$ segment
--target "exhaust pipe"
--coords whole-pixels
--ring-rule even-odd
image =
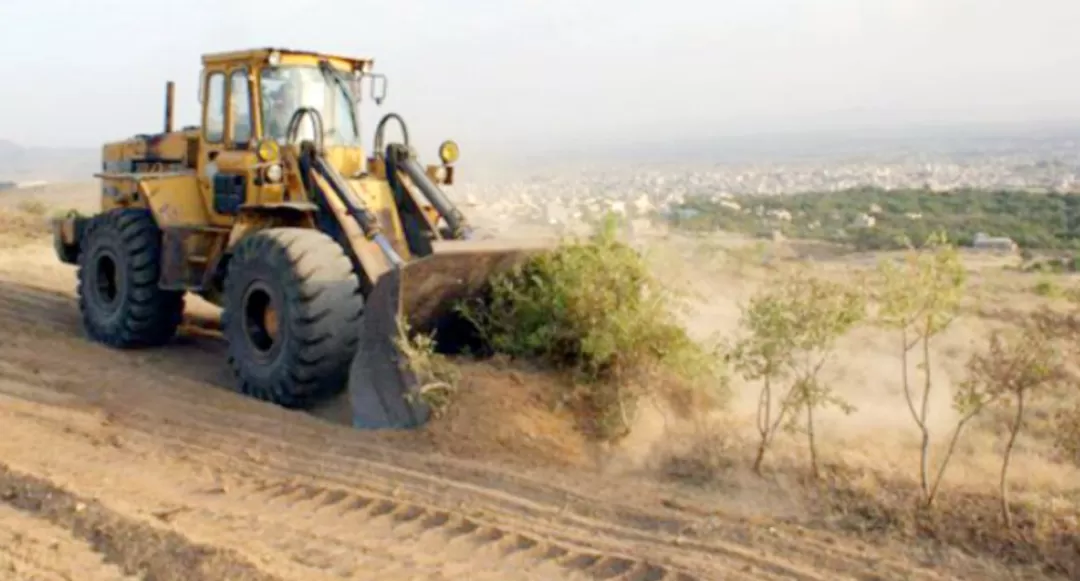
[[[169,133],[173,131],[174,123],[174,82],[169,80],[166,84],[166,89],[165,112],[164,129],[165,133]]]

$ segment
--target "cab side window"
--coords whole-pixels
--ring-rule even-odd
[[[209,75],[206,82],[204,133],[205,141],[212,143],[221,143],[224,139],[225,117],[225,74],[217,72]]]
[[[249,84],[246,70],[236,70],[230,74],[230,100],[232,139],[234,145],[241,147],[246,145],[252,138],[252,116]]]

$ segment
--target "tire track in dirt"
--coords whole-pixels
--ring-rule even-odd
[[[346,455],[314,452],[320,448],[286,443],[256,453],[258,438],[237,430],[228,430],[228,437],[218,438],[226,432],[215,427],[214,422],[199,423],[202,432],[196,436],[194,428],[163,424],[150,419],[125,415],[124,423],[149,432],[154,424],[157,437],[168,438],[176,448],[187,449],[192,457],[207,457],[217,453],[224,458],[234,458],[233,473],[240,473],[239,464],[258,465],[260,474],[271,473],[279,479],[277,484],[268,484],[266,488],[292,490],[295,494],[331,498],[343,494],[362,505],[376,493],[419,499],[402,510],[414,510],[421,499],[444,506],[456,506],[505,524],[504,532],[512,530],[525,537],[546,538],[565,547],[580,546],[579,553],[620,551],[637,555],[648,555],[702,575],[723,573],[730,579],[793,579],[816,581],[837,577],[821,576],[771,555],[759,556],[750,548],[716,543],[702,543],[702,550],[684,550],[686,539],[671,538],[578,516],[565,511],[566,505],[541,505],[525,499],[506,502],[501,492],[477,490],[470,486],[398,475],[392,478],[379,475],[379,470]],[[241,478],[236,488],[258,500],[263,489],[248,489]],[[307,511],[292,506],[281,506],[295,518],[303,518]],[[310,484],[293,484],[300,477],[310,480]],[[687,579],[692,578],[669,573],[667,578]],[[275,503],[260,499],[258,506]],[[656,565],[662,572],[666,566]],[[437,512],[441,509],[424,509]]]
[[[611,556],[549,543],[543,539],[517,533],[511,528],[463,517],[448,511],[424,508],[413,504],[395,504],[391,500],[338,492],[347,505],[340,516],[362,530],[379,529],[378,537],[395,537],[402,558],[416,552],[409,525],[423,525],[418,534],[429,539],[421,550],[445,565],[456,554],[460,570],[474,572],[478,557],[501,562],[500,569],[525,570],[538,569],[561,570],[556,578],[564,578],[569,573],[581,573],[570,578],[633,580],[665,580],[693,581],[695,577],[625,556]],[[14,381],[48,384],[60,376],[76,373],[81,377],[110,376],[110,387],[132,382],[131,374],[117,372],[118,365],[110,370],[109,363],[123,364],[112,359],[116,354],[105,350],[105,363],[100,369],[75,356],[77,352],[65,348],[64,362],[56,361],[44,350],[30,348],[32,353],[22,351],[27,345],[19,345],[8,354],[37,354],[27,362],[31,371],[22,371],[6,362],[0,370],[0,374]],[[264,513],[269,505],[279,521],[303,521],[308,511],[277,502],[290,496],[271,492],[281,488],[251,489],[252,502],[246,503],[252,514]],[[309,528],[287,536],[289,545],[317,542],[326,546],[341,537],[340,527],[334,526],[324,537]],[[12,305],[43,304],[42,300],[18,300],[32,291],[15,295],[14,301],[9,293],[0,304],[0,313],[7,315]],[[64,389],[64,393],[93,396],[90,391],[99,389],[97,396],[107,396],[112,390],[78,380],[86,389]],[[155,432],[158,437],[168,435],[167,418],[154,418],[147,432]],[[192,433],[178,433],[175,442],[179,447],[192,440]],[[204,410],[192,409],[189,413],[181,408],[173,410],[189,417],[198,417]],[[403,526],[392,527],[387,531],[379,524],[386,519]],[[378,568],[388,574],[392,573],[393,565],[384,563]],[[371,563],[358,562],[355,569],[369,570]],[[2,317],[20,328],[24,324],[9,317]],[[212,436],[205,451],[221,447],[212,443]],[[439,546],[454,547],[453,551],[439,550]],[[66,368],[65,362],[72,362],[76,367]],[[140,404],[146,403],[146,398],[136,397]],[[34,320],[31,312],[24,320]],[[212,428],[205,433],[215,435]],[[198,430],[204,431],[202,421]]]
[[[333,530],[356,523],[378,535],[404,543],[411,539],[435,550],[426,557],[438,562],[460,561],[464,567],[478,557],[502,561],[508,569],[541,570],[550,565],[590,578],[620,581],[692,581],[695,577],[624,555],[598,553],[587,549],[549,541],[541,537],[519,532],[490,520],[408,502],[306,484],[271,481],[242,491],[246,501],[280,510],[284,513],[307,514],[333,513],[336,518]]]
[[[690,581],[699,578],[631,557],[593,552],[585,548],[573,547],[517,531],[503,523],[467,516],[451,511],[426,507],[408,502],[310,485],[270,481],[256,487],[229,491],[241,497],[241,501],[229,500],[230,507],[211,507],[207,509],[220,518],[223,511],[234,511],[237,503],[252,510],[270,510],[279,518],[303,524],[303,538],[281,539],[289,544],[313,543],[325,549],[336,544],[344,548],[368,545],[371,538],[379,538],[384,554],[397,562],[412,562],[413,568],[435,567],[477,574],[479,565],[503,575],[532,574],[537,578],[604,579],[616,581]],[[360,569],[364,564],[346,556],[337,560],[337,569],[347,576]]]
[[[109,376],[109,386],[94,386],[39,376],[17,378],[78,395],[112,412],[121,424],[171,441],[174,446],[235,466],[246,465],[254,472],[275,473],[285,482],[301,474],[317,482],[300,489],[320,500],[341,495],[356,503],[377,498],[376,494],[405,490],[414,498],[437,499],[443,505],[476,504],[511,526],[501,528],[476,518],[454,517],[497,539],[488,542],[497,554],[519,540],[526,545],[556,546],[546,539],[558,539],[566,548],[560,562],[574,567],[629,579],[680,578],[676,569],[610,555],[620,545],[631,546],[683,565],[689,570],[724,574],[725,578],[783,579],[894,578],[945,578],[925,571],[915,571],[870,552],[855,552],[799,534],[799,539],[774,533],[771,539],[747,538],[745,523],[711,522],[708,541],[695,538],[694,523],[682,518],[645,513],[611,505],[598,505],[597,501],[505,471],[434,460],[375,443],[357,441],[357,435],[300,415],[214,393],[184,377],[162,377],[161,367],[149,362],[146,369],[124,369],[132,360],[165,359],[183,365],[178,353],[175,360],[167,351],[145,354],[100,351],[79,341],[78,318],[71,297],[51,290],[0,280],[0,319],[35,332],[54,332],[73,356],[60,362],[29,342],[20,348],[20,359],[43,368],[66,363],[84,377]],[[406,520],[404,530],[454,512],[407,503],[390,515],[427,514]],[[276,503],[282,514],[296,519],[305,512],[264,495],[287,485],[268,481],[262,489],[247,489],[259,506]],[[791,558],[784,559],[750,548],[759,542]],[[515,559],[537,557],[523,548],[509,553]],[[463,536],[457,543],[473,547],[480,537]],[[606,540],[608,553],[590,551],[586,545],[603,545]],[[144,391],[119,388],[126,382],[141,384]],[[168,380],[169,385],[147,385],[149,371],[156,383]],[[743,541],[724,543],[717,536]],[[214,347],[199,350],[211,356]],[[487,481],[483,487],[467,483]]]
[[[77,310],[73,309],[73,297],[53,290],[13,282],[0,276],[0,309],[3,313],[3,318],[8,321],[15,320],[31,328],[37,328],[38,332],[70,333],[73,328],[78,328],[80,321]],[[83,336],[80,328],[78,338]]]
[[[101,403],[115,424],[133,428],[169,443],[173,449],[186,451],[185,455],[215,464],[228,464],[236,488],[257,499],[252,510],[258,514],[274,499],[259,498],[264,489],[249,489],[244,482],[269,472],[285,483],[302,476],[314,483],[298,489],[314,495],[334,496],[343,494],[361,504],[373,494],[393,495],[440,500],[442,505],[471,507],[506,525],[500,532],[505,535],[516,529],[526,538],[549,538],[562,544],[554,550],[568,553],[567,547],[582,547],[567,557],[572,564],[576,556],[588,560],[590,550],[582,545],[597,545],[597,538],[608,541],[599,551],[628,551],[623,547],[633,547],[632,554],[654,554],[705,572],[724,570],[727,578],[743,578],[743,573],[754,572],[753,579],[774,578],[816,580],[823,578],[782,563],[773,557],[759,557],[747,548],[712,546],[704,553],[687,552],[673,557],[674,549],[653,535],[571,515],[561,515],[559,510],[516,498],[510,504],[501,492],[489,491],[394,467],[384,476],[379,464],[361,460],[335,446],[332,451],[323,452],[329,444],[324,440],[312,440],[307,444],[297,442],[299,432],[289,429],[289,441],[275,441],[268,448],[265,434],[274,429],[245,430],[235,411],[220,411],[211,400],[195,406],[175,399],[168,402],[172,416],[154,414],[145,397],[127,396]],[[280,512],[284,523],[308,517],[308,510],[292,510],[286,505]],[[671,571],[664,577],[665,566],[651,566],[651,574],[668,579],[694,579]],[[88,391],[99,387],[79,382]],[[108,388],[102,388],[96,395],[107,396]],[[616,567],[633,567],[629,563],[615,563]],[[23,375],[21,381],[41,377]],[[371,491],[358,497],[357,490]],[[128,380],[115,378],[114,385]],[[405,510],[417,510],[416,503]],[[638,569],[650,569],[644,562]]]
[[[118,567],[105,561],[105,556],[99,553],[85,540],[76,538],[68,531],[43,520],[22,512],[7,504],[0,504],[0,576],[11,581],[62,581],[74,579],[89,581],[134,581],[136,577],[128,576]]]
[[[406,490],[421,498],[440,498],[443,504],[476,504],[485,497],[493,510],[519,515],[530,523],[543,522],[559,523],[543,532],[555,536],[561,531],[577,529],[626,543],[661,544],[727,563],[733,571],[753,571],[755,579],[775,578],[812,580],[838,578],[822,571],[844,571],[858,578],[876,579],[886,572],[903,579],[946,579],[929,571],[917,571],[867,550],[850,552],[830,539],[818,541],[801,529],[788,537],[780,528],[717,520],[710,523],[710,537],[726,529],[728,534],[744,543],[694,540],[693,524],[686,520],[609,507],[600,517],[592,517],[584,506],[598,507],[597,499],[578,497],[564,489],[533,487],[519,492],[488,471],[489,490],[466,484],[474,478],[461,475],[450,481],[453,468],[437,461],[416,467],[409,452],[379,449],[379,456],[390,456],[397,461],[393,465],[371,460],[365,444],[346,441],[354,432],[321,425],[347,437],[332,441],[332,433],[304,429],[315,420],[304,416],[281,420],[237,410],[208,409],[205,401],[194,405],[178,402],[190,393],[179,389],[170,405],[185,419],[184,426],[163,422],[147,408],[129,409],[120,414],[129,425],[170,439],[178,446],[191,447],[193,456],[221,452],[232,458],[247,458],[264,469],[273,469],[284,478],[301,475],[337,485],[401,493]],[[268,444],[261,434],[271,433],[284,421],[288,421],[288,439]],[[767,546],[776,553],[764,555],[755,546]],[[807,569],[800,563],[814,563],[813,569]],[[747,535],[756,528],[764,532],[756,535]],[[354,474],[364,474],[361,484]],[[787,554],[794,559],[778,557]]]
[[[519,533],[502,521],[495,522],[391,498],[262,479],[236,470],[228,476],[244,485],[208,488],[190,480],[178,482],[175,461],[167,471],[139,461],[160,452],[158,444],[150,454],[137,440],[148,442],[153,438],[139,433],[116,439],[116,427],[93,422],[101,413],[87,410],[45,412],[29,403],[0,397],[0,420],[16,427],[6,447],[9,456],[21,466],[49,466],[29,450],[31,442],[47,442],[68,451],[57,476],[89,482],[88,493],[113,499],[140,513],[149,510],[154,517],[173,523],[177,530],[190,532],[204,544],[232,548],[271,567],[272,571],[293,570],[287,578],[308,581],[336,578],[427,579],[549,580],[554,579],[678,580],[713,579],[674,572],[624,555],[605,554],[552,542],[542,537]],[[122,462],[139,476],[115,479],[108,473]],[[48,434],[66,431],[62,440]],[[71,421],[77,429],[62,430]],[[192,473],[190,465],[180,473]]]
[[[41,479],[12,471],[0,462],[0,525],[26,523],[14,510],[51,524],[52,534],[58,530],[72,539],[64,543],[69,546],[77,539],[84,549],[99,554],[99,559],[79,558],[76,570],[69,577],[62,568],[66,563],[54,555],[42,562],[32,556],[29,560],[18,553],[18,545],[4,544],[4,553],[17,556],[22,564],[33,565],[27,576],[36,571],[43,580],[51,578],[91,580],[149,578],[161,581],[207,581],[225,579],[241,581],[280,581],[277,577],[265,573],[228,550],[196,544],[173,532],[160,530],[119,516],[95,501],[80,498]],[[28,530],[20,527],[19,535],[33,536],[42,529],[32,526]],[[51,544],[55,538],[36,535],[38,540]]]

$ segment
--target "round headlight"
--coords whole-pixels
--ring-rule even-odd
[[[280,153],[280,149],[278,143],[273,140],[268,139],[260,142],[257,148],[257,154],[260,160],[264,162],[268,162],[278,160]]]
[[[266,168],[266,177],[269,182],[276,183],[280,182],[283,176],[283,169],[281,164],[275,164]]]
[[[457,143],[451,140],[447,140],[442,143],[439,148],[439,157],[444,164],[451,164],[458,160],[459,150]]]

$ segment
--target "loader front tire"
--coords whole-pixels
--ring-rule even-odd
[[[161,254],[161,233],[150,211],[134,208],[113,209],[90,219],[80,244],[77,291],[78,302],[85,331],[92,340],[117,348],[155,347],[165,344],[173,337],[182,319],[184,305],[182,292],[161,289],[158,285]]]
[[[351,360],[356,348],[363,298],[351,262],[337,242],[319,231],[299,228],[272,228],[251,234],[237,243],[229,260],[225,282],[222,329],[228,343],[229,361],[242,393],[289,408],[306,407],[318,399],[344,389]]]

